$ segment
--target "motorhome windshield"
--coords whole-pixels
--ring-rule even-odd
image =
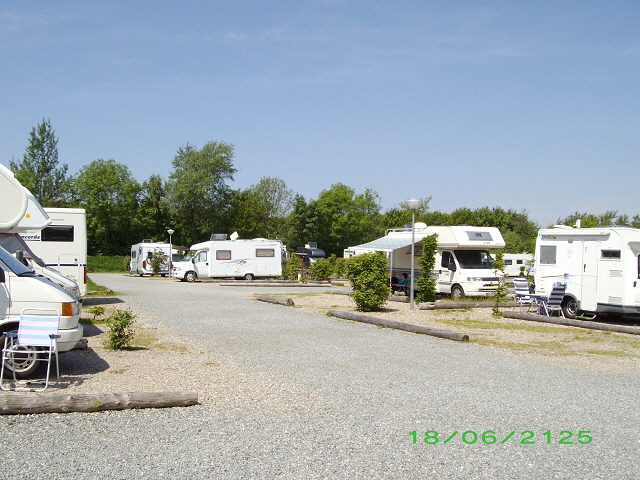
[[[31,276],[35,275],[35,274],[4,249],[0,247],[0,261],[9,269],[15,274],[19,276]]]
[[[456,250],[454,253],[461,267],[461,268],[476,269],[482,269],[493,268],[494,266],[492,259],[488,251],[472,250]]]

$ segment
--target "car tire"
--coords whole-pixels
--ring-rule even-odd
[[[244,276],[244,280],[248,281],[252,281],[254,279],[254,275],[250,273],[246,273]]]
[[[184,280],[188,282],[195,282],[197,278],[197,276],[196,272],[192,271],[190,271],[185,273]]]
[[[451,297],[454,299],[460,299],[465,297],[465,293],[463,288],[459,285],[454,285],[451,290]]]
[[[575,319],[579,315],[578,304],[574,298],[569,296],[565,296],[561,304],[562,311],[565,317],[569,319]]]

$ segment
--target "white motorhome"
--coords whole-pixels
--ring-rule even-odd
[[[174,263],[173,276],[183,281],[194,281],[198,278],[243,278],[248,281],[257,278],[277,277],[282,275],[282,243],[278,240],[268,240],[263,238],[249,239],[237,239],[237,234],[233,233],[230,240],[226,240],[226,234],[214,234],[210,241],[193,245],[190,250],[195,252],[192,258],[188,261]]]
[[[512,277],[520,276],[521,272],[526,276],[529,270],[531,270],[533,259],[533,255],[528,253],[518,254],[512,254],[504,253],[503,258],[505,266],[504,272],[507,276]]]
[[[152,261],[155,252],[162,253],[162,261],[160,265],[159,274],[163,277],[171,273],[170,268],[169,253],[170,255],[171,245],[167,243],[161,243],[155,242],[151,239],[143,239],[143,242],[131,246],[130,264],[129,269],[130,275],[137,275],[141,276],[153,274]]]
[[[82,295],[87,295],[87,244],[86,211],[81,208],[50,208],[44,207],[44,211],[50,216],[52,221],[50,225],[40,230],[35,229],[26,231],[20,234],[36,255],[44,261],[48,267],[55,269],[78,284]]]
[[[442,294],[448,294],[455,298],[466,296],[492,296],[498,286],[498,278],[493,269],[492,258],[488,250],[504,248],[505,243],[499,230],[494,227],[452,226],[430,226],[419,222],[415,224],[415,242],[414,253],[416,258],[421,255],[424,237],[437,235],[437,249],[435,270],[431,273],[436,280],[436,292]],[[410,228],[389,229],[385,236],[373,241],[346,249],[344,253],[345,258],[364,253],[375,252],[382,252],[387,255],[389,272],[393,272],[398,276],[403,273],[409,273],[411,269],[411,254],[412,232]],[[415,262],[413,272],[418,272],[419,268]]]
[[[619,227],[575,228],[567,226],[557,226],[553,228],[539,230],[536,243],[535,262],[535,280],[536,294],[548,295],[556,282],[563,282],[567,285],[562,307],[566,317],[573,318],[582,314],[606,313],[611,315],[640,314],[640,230],[629,227]]]
[[[4,333],[17,331],[21,313],[26,308],[53,308],[61,314],[59,330],[60,338],[57,343],[60,352],[71,351],[82,337],[83,329],[79,323],[80,303],[61,287],[50,280],[33,272],[4,249],[0,247],[0,345],[4,345]],[[33,219],[28,208],[29,199],[25,190],[6,167],[0,165],[0,232],[9,232],[22,222],[28,223]],[[41,364],[36,359],[37,352],[33,350],[25,350],[25,355],[8,366],[16,375],[24,378],[33,374]]]

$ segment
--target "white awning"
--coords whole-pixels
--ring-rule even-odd
[[[389,252],[408,246],[412,243],[410,239],[397,239],[383,237],[373,241],[358,246],[350,247],[350,249],[365,249],[379,251]],[[415,242],[417,244],[421,243],[421,239]]]

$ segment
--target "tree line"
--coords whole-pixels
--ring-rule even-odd
[[[28,145],[21,160],[11,159],[10,167],[18,179],[46,207],[80,207],[87,211],[88,251],[89,255],[128,255],[130,246],[146,238],[168,242],[167,229],[173,229],[172,242],[176,245],[188,246],[208,239],[212,233],[238,233],[240,238],[278,238],[292,251],[314,240],[327,254],[341,256],[345,248],[384,236],[386,229],[402,227],[411,223],[411,213],[403,204],[383,211],[378,194],[368,187],[362,194],[342,183],[337,183],[320,193],[316,199],[308,199],[288,188],[282,178],[264,177],[247,189],[232,189],[229,184],[237,170],[234,166],[234,144],[212,141],[199,148],[189,143],[179,147],[174,157],[168,180],[154,174],[139,184],[127,166],[112,159],[96,159],[85,165],[74,175],[69,174],[67,164],[60,165],[57,146],[58,140],[49,120],[44,120],[30,132]],[[459,208],[450,213],[428,210],[430,197],[424,197],[415,220],[432,225],[456,225],[498,226],[505,240],[507,253],[533,252],[538,225],[525,213],[499,207]],[[556,223],[572,225],[580,218],[583,227],[615,224],[640,227],[640,216],[629,217],[610,210],[602,215],[574,213]]]

